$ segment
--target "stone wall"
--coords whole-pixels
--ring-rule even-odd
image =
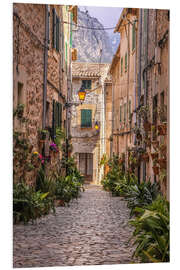
[[[28,121],[22,124],[16,117],[14,120],[14,131],[19,131],[24,132],[24,136],[32,146],[31,151],[32,152],[36,151],[42,154],[42,146],[39,142],[38,134],[38,130],[42,129],[43,103],[44,68],[44,50],[45,46],[44,42],[45,38],[45,5],[37,4],[17,4],[13,4],[13,109],[15,110],[18,104],[21,103],[25,105],[24,114]],[[67,76],[63,69],[61,58],[64,51],[57,52],[52,46],[52,9],[55,8],[56,12],[61,18],[62,22],[62,6],[58,5],[59,6],[50,5],[49,8],[50,15],[49,20],[49,45],[47,71],[47,101],[49,105],[48,111],[46,111],[46,126],[52,127],[52,119],[53,99],[64,105],[67,94]],[[47,173],[55,171],[58,159],[57,157],[51,160],[46,169]],[[32,183],[35,181],[37,170],[35,170],[27,174],[29,175],[27,181]],[[62,110],[62,126],[64,129],[64,121],[66,118],[66,111]],[[46,145],[50,143],[50,137],[48,141],[45,142]]]

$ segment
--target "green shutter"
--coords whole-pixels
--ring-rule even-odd
[[[70,48],[72,48],[72,22],[73,14],[71,12],[71,18],[70,31]]]
[[[53,100],[53,104],[51,105],[53,105],[52,112],[52,137],[54,140],[55,132],[55,100]]]
[[[127,52],[125,55],[125,71],[127,71]]]
[[[123,73],[123,57],[121,57],[121,76]]]
[[[59,19],[56,15],[56,49],[59,53]]]
[[[53,12],[53,16],[52,31],[52,45],[54,49],[56,46],[56,13],[54,8],[53,7],[52,14]]]
[[[129,118],[130,120],[131,112],[131,100],[129,100]]]
[[[135,24],[135,22],[132,27],[132,50],[134,50],[135,49],[136,37]]]
[[[126,102],[124,105],[124,122],[126,122]]]
[[[81,112],[81,127],[92,127],[92,110],[82,109]]]
[[[63,104],[59,103],[59,127],[62,128],[62,105]]]
[[[122,106],[120,106],[120,122],[122,122]]]

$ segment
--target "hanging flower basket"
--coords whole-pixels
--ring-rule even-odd
[[[146,162],[150,161],[149,160],[149,156],[148,153],[143,153],[141,157],[141,159],[145,161]]]
[[[149,122],[144,122],[143,127],[144,125],[144,130],[148,132],[149,131],[151,131],[151,123]]]
[[[162,158],[164,159],[159,159],[158,162],[160,166],[161,169],[166,169],[167,165],[167,163],[166,159]]]
[[[165,122],[164,124],[158,125],[158,129],[159,135],[166,135],[167,131],[167,125]]]
[[[151,167],[153,168],[153,171],[155,175],[158,175],[159,173],[159,167],[155,166]]]
[[[152,160],[154,160],[158,158],[158,153],[156,151],[155,153],[151,153]]]

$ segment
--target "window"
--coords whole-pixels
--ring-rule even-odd
[[[129,100],[129,120],[131,116],[131,100]]]
[[[84,109],[82,109],[81,112],[81,126],[82,128],[87,127],[92,127],[92,110]]]
[[[124,122],[126,122],[126,108],[127,110],[126,106],[126,102],[124,105]]]
[[[20,104],[24,103],[23,102],[23,84],[19,82],[18,83],[18,90],[17,101],[17,105]]]
[[[127,70],[127,52],[125,55],[125,73]]]
[[[123,73],[123,57],[121,57],[121,77]]]
[[[135,22],[132,27],[132,52],[135,48],[136,38],[136,35]]]
[[[120,122],[122,122],[122,106],[120,106]]]
[[[49,127],[50,123],[49,119],[49,115],[50,109],[49,111],[50,105],[50,104],[47,100],[46,103],[46,127]]]
[[[85,89],[91,89],[91,80],[82,80],[82,87]]]
[[[65,57],[66,69],[66,73],[67,71],[67,63],[68,53],[67,46],[67,42],[65,42]]]
[[[73,18],[73,14],[71,12],[71,18],[70,31],[70,48],[72,48],[72,24]]]
[[[60,18],[57,16],[56,11],[53,7],[53,19],[52,34],[52,44],[53,48],[55,48],[59,53],[60,47],[60,45],[59,47],[61,40],[60,42],[60,37],[62,36],[60,32],[61,30]]]
[[[53,139],[56,133],[56,128],[59,127],[61,128],[62,126],[62,104],[59,104],[61,103],[55,101],[54,99],[53,102],[53,107],[52,122],[52,133]]]

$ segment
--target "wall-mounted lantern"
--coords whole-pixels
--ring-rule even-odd
[[[99,125],[97,121],[95,123],[95,129],[98,130],[99,130]]]
[[[86,93],[85,89],[81,87],[79,91],[78,92],[79,99],[81,103],[85,100]]]

